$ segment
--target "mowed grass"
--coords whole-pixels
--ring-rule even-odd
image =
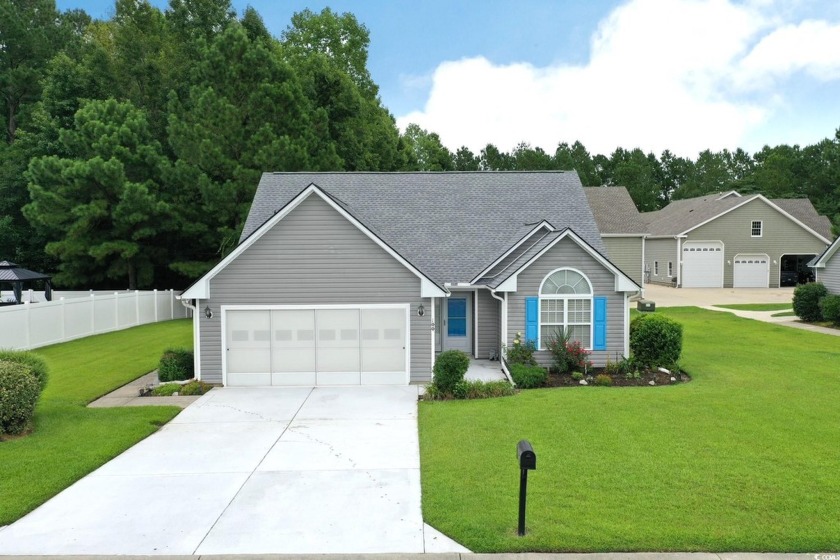
[[[419,405],[424,519],[428,523],[475,551],[765,551],[808,552],[840,549],[840,405],[840,338],[693,308],[671,308],[660,311],[684,324],[683,366],[694,378],[690,383],[669,387],[540,389],[523,392],[514,397],[480,401],[424,402]],[[529,477],[526,537],[516,537],[519,472],[516,461],[516,442],[522,438],[530,440],[537,454],[537,468]]]
[[[0,526],[11,523],[90,472],[155,431],[180,411],[174,407],[131,407],[104,409],[90,409],[85,406],[97,398],[154,369],[164,349],[170,346],[192,347],[191,324],[189,320],[174,320],[81,339],[35,350],[45,358],[50,368],[49,381],[36,409],[33,431],[29,435],[0,443]]]
[[[767,303],[745,304],[716,304],[714,307],[737,310],[750,311],[773,311],[788,310],[792,309],[792,302],[787,303]]]

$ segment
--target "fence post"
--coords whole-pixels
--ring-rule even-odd
[[[174,289],[170,289],[169,291],[170,297],[170,319],[175,319],[174,310]]]
[[[135,290],[134,295],[135,293],[135,325],[139,325],[140,323],[140,306],[139,299],[140,295],[139,290]]]
[[[114,303],[115,311],[115,325],[114,330],[119,329],[119,292],[114,292],[114,299],[115,305]]]
[[[91,289],[90,297],[91,313],[91,318],[90,325],[91,329],[90,331],[91,335],[95,334],[96,330],[95,325],[95,307],[96,309],[95,300],[95,295]]]
[[[154,302],[154,321],[157,322],[159,321],[158,316],[158,306],[157,308],[158,300],[158,290],[154,288],[153,292],[154,296],[153,300]]]
[[[61,340],[64,341],[66,340],[66,319],[67,321],[65,302],[65,298],[61,296],[60,300],[61,318]]]
[[[31,348],[31,327],[32,329],[31,320],[31,304],[25,301],[26,317],[26,348],[27,350]]]

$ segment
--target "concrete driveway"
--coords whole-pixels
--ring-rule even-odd
[[[17,522],[0,530],[1,554],[39,555],[60,554],[118,555],[168,554],[365,553],[393,552],[456,551],[466,550],[422,523],[417,415],[418,386],[394,387],[280,388],[216,388],[193,404],[162,429],[81,480]]]
[[[794,288],[685,288],[675,288],[653,284],[645,284],[645,299],[654,301],[658,307],[693,306],[701,307],[722,304],[768,303],[792,303]]]

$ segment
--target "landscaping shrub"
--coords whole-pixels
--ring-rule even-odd
[[[160,381],[177,381],[190,379],[194,377],[194,366],[193,351],[181,348],[177,349],[170,348],[164,351],[158,366],[158,377]]]
[[[39,381],[28,366],[8,361],[0,361],[0,435],[5,434],[17,435],[23,432],[31,421],[40,392]]]
[[[552,355],[554,368],[561,374],[588,369],[591,365],[589,358],[590,352],[583,348],[579,341],[571,341],[571,330],[559,330],[555,336],[551,336],[544,342],[547,349]]]
[[[45,361],[40,355],[27,351],[5,350],[0,350],[0,361],[14,362],[25,366],[29,369],[31,374],[37,379],[39,386],[39,392],[42,392],[46,386],[48,379],[48,367]]]
[[[613,382],[612,378],[608,375],[604,374],[600,374],[595,377],[594,384],[597,386],[612,386]]]
[[[543,368],[539,366],[535,366],[520,364],[513,364],[509,366],[512,379],[518,388],[527,389],[538,387],[544,385],[547,379],[547,371]]]
[[[827,288],[821,283],[808,283],[796,287],[794,291],[793,300],[793,309],[796,315],[803,321],[810,322],[814,322],[822,320],[822,313],[819,304],[820,300],[827,295]]]
[[[538,365],[532,354],[537,350],[534,341],[522,341],[522,332],[517,332],[515,336],[511,347],[506,349],[506,360],[509,365],[516,364],[521,364],[533,366]]]
[[[463,380],[455,385],[453,396],[458,399],[480,399],[514,395],[515,392],[513,386],[506,381],[494,381],[486,382],[479,380]]]
[[[819,304],[823,319],[831,322],[835,325],[840,326],[840,295],[827,295],[821,299]]]
[[[180,384],[172,383],[168,383],[166,384],[158,385],[152,389],[151,394],[153,396],[171,396],[175,393],[180,391],[182,387]]]
[[[630,330],[630,347],[633,357],[633,364],[649,367],[663,366],[669,368],[675,366],[681,354],[682,344],[682,325],[675,321],[661,314],[655,313],[637,316],[631,323]]]
[[[463,380],[465,374],[469,366],[469,358],[465,353],[458,350],[447,350],[438,355],[434,365],[434,383],[439,389],[445,393],[452,393],[456,384]]]
[[[209,391],[213,386],[202,381],[194,380],[181,386],[179,393],[179,395],[183,396],[202,395]]]

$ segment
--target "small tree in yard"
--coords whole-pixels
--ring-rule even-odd
[[[826,287],[821,283],[810,283],[797,286],[794,291],[793,300],[793,309],[796,314],[802,321],[811,322],[821,321],[823,317],[820,307],[820,300],[828,294]]]
[[[434,384],[442,393],[452,393],[456,385],[463,380],[469,366],[469,359],[466,354],[458,350],[449,350],[441,353],[437,358],[434,365]]]
[[[681,354],[682,342],[682,325],[666,316],[657,313],[644,315],[637,317],[631,322],[630,331],[630,347],[634,360],[639,364],[646,367],[662,366],[667,367],[674,367],[677,363]]]

